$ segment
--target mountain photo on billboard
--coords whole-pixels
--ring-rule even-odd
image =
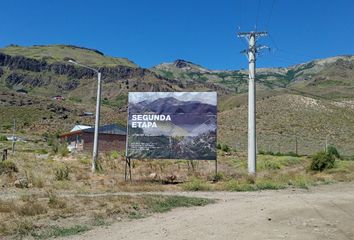
[[[145,139],[149,136],[157,136],[169,138],[168,145],[161,149],[158,142],[153,146],[144,144],[140,145],[136,143],[129,145],[131,143],[128,138],[128,147],[135,145],[134,153],[139,152],[143,152],[143,157],[156,158],[170,156],[167,158],[186,159],[214,159],[216,156],[215,147],[216,137],[217,107],[216,92],[147,92],[137,93],[129,93],[129,98],[128,131],[129,137],[134,136],[132,139],[138,141],[139,137]],[[156,149],[160,149],[166,153],[158,155]],[[156,141],[158,138],[150,138]]]

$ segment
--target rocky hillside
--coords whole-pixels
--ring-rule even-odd
[[[123,123],[126,110],[127,92],[134,91],[217,91],[221,94],[229,93],[227,88],[212,83],[208,84],[201,84],[197,82],[186,86],[178,79],[167,78],[148,69],[141,68],[128,59],[108,57],[99,51],[80,47],[63,45],[52,45],[48,46],[38,46],[28,47],[10,46],[0,50],[0,109],[1,117],[0,126],[7,128],[14,118],[18,118],[18,127],[34,127],[33,132],[51,130],[51,125],[64,126],[58,129],[68,130],[76,122],[92,124],[94,119],[81,116],[83,111],[94,112],[96,92],[96,76],[94,71],[82,67],[70,64],[68,60],[73,59],[81,63],[98,68],[102,73],[103,86],[102,97],[103,111],[108,112],[103,116],[105,122],[119,121]],[[51,99],[55,96],[62,96],[66,100],[60,102]],[[59,109],[65,108],[67,111],[54,111],[52,105]],[[29,118],[26,113],[34,112]],[[116,112],[122,114],[114,114],[112,110]],[[17,111],[20,106],[21,110]]]
[[[341,56],[318,60],[285,68],[277,68],[257,69],[257,73],[258,87],[262,89],[267,89],[284,88],[298,90],[303,90],[305,95],[307,93],[317,94],[334,99],[349,98],[354,97],[353,93],[354,81],[354,56],[351,55],[347,56]],[[177,60],[172,63],[165,63],[155,66],[151,70],[167,78],[180,80],[186,85],[196,81],[204,84],[212,83],[222,85],[237,93],[247,92],[247,86],[248,72],[243,70],[227,71],[221,71],[209,70],[198,65],[184,60]]]
[[[100,69],[103,77],[102,108],[102,124],[116,122],[125,124],[126,118],[127,95],[129,91],[218,91],[218,121],[219,127],[218,140],[240,150],[245,150],[247,129],[247,80],[248,74],[245,70],[225,71],[209,70],[199,65],[183,60],[177,60],[172,63],[164,63],[149,69],[141,68],[128,59],[110,57],[97,50],[65,45],[27,47],[11,46],[0,49],[0,132],[11,133],[12,120],[16,118],[18,129],[24,133],[39,134],[47,132],[63,132],[68,130],[76,123],[92,125],[94,121],[94,116],[83,113],[95,111],[96,83],[96,76],[94,72],[85,68],[69,64],[67,60],[71,59]],[[295,151],[294,139],[298,138],[299,152],[308,154],[323,147],[326,138],[332,143],[337,145],[346,154],[354,154],[351,140],[354,135],[354,111],[354,56],[339,56],[331,58],[318,60],[285,68],[257,69],[257,120],[259,135],[258,149],[277,151]],[[51,99],[58,95],[65,98],[61,101]]]

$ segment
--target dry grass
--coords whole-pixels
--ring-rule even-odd
[[[197,198],[191,198],[172,196],[144,195],[136,196],[76,196],[72,195],[68,196],[59,196],[54,192],[50,192],[47,196],[37,195],[26,196],[16,200],[15,202],[11,200],[4,200],[0,201],[1,205],[0,212],[0,220],[3,224],[0,228],[0,237],[11,234],[20,235],[31,235],[36,238],[46,238],[56,236],[64,236],[78,233],[89,229],[94,226],[112,223],[118,219],[139,218],[155,212],[164,212],[176,207],[184,207],[205,205],[214,201]]]
[[[133,181],[124,182],[124,160],[122,154],[117,153],[107,154],[101,157],[102,172],[93,175],[90,170],[90,157],[86,155],[70,155],[66,157],[46,155],[41,155],[33,153],[18,153],[14,156],[10,156],[10,161],[14,162],[18,169],[18,173],[4,174],[0,176],[0,185],[8,189],[14,189],[14,180],[22,178],[28,179],[30,186],[30,191],[36,190],[45,193],[52,190],[83,193],[96,192],[109,192],[124,191],[128,192],[143,191],[174,191],[190,189],[211,189],[228,190],[227,181],[234,180],[241,184],[245,183],[257,185],[257,189],[273,188],[269,182],[273,183],[280,188],[287,186],[302,187],[320,182],[349,181],[353,179],[354,161],[337,160],[335,168],[318,173],[307,170],[311,159],[304,157],[259,155],[257,165],[257,179],[250,180],[247,171],[247,163],[245,154],[233,151],[227,153],[218,151],[218,169],[221,182],[217,183],[212,182],[215,178],[214,168],[216,163],[212,161],[177,161],[167,160],[133,161],[132,175]],[[210,185],[198,187],[198,180]],[[181,185],[177,183],[186,183]]]
[[[91,157],[84,155],[70,155],[66,157],[28,152],[19,152],[11,156],[9,160],[15,163],[18,171],[0,175],[0,185],[5,192],[11,192],[16,198],[16,202],[4,199],[0,201],[0,221],[5,223],[0,226],[0,234],[5,235],[13,234],[22,235],[30,234],[37,238],[43,238],[57,236],[64,236],[79,233],[98,225],[108,224],[118,219],[131,218],[139,218],[155,211],[154,202],[174,201],[158,197],[159,201],[140,196],[133,197],[125,196],[97,196],[93,197],[75,196],[71,194],[79,194],[121,192],[145,192],[168,191],[212,191],[216,190],[237,191],[252,191],[268,189],[279,189],[291,187],[304,188],[318,184],[326,184],[339,181],[350,181],[354,179],[354,161],[337,160],[334,168],[319,172],[309,171],[310,158],[305,157],[258,155],[257,177],[247,175],[247,162],[245,154],[233,151],[227,152],[218,151],[218,167],[219,173],[216,177],[214,170],[215,162],[211,161],[171,161],[167,160],[133,161],[132,175],[133,181],[124,182],[124,161],[122,155],[118,153],[106,154],[101,157],[102,172],[93,175],[90,170]],[[24,190],[15,188],[14,181],[21,178],[29,179],[30,187]],[[56,169],[68,169],[68,176],[64,178],[58,178]],[[174,175],[177,179],[172,182],[167,179]],[[76,225],[67,224],[73,221]]]

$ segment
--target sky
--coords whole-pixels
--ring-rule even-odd
[[[55,1],[34,0],[0,0],[1,7],[0,36],[0,47],[15,44],[24,46],[50,44],[68,44],[97,49],[110,56],[128,58],[140,66],[148,68],[163,62],[171,62],[177,59],[184,59],[214,70],[235,70],[247,68],[247,58],[239,52],[247,47],[246,40],[237,38],[237,32],[258,31],[268,31],[270,36],[258,39],[258,44],[270,46],[270,50],[264,50],[257,58],[257,67],[276,67],[294,65],[315,59],[348,54],[354,54],[354,0],[348,0],[180,0],[176,1],[158,0],[66,0]]]

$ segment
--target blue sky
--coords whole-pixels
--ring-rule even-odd
[[[65,0],[55,1],[33,0],[22,1],[18,0],[1,0],[0,47],[12,44],[24,45],[45,44],[70,44],[98,49],[107,55],[119,57],[127,57],[143,67],[151,67],[162,62],[170,62],[176,59],[185,59],[199,64],[211,69],[234,69],[247,68],[246,58],[239,52],[246,47],[246,42],[236,37],[237,31],[248,31],[256,29],[269,31],[270,37],[262,39],[258,43],[270,46],[272,51],[263,53],[258,59],[258,67],[267,67],[286,66],[319,58],[347,54],[354,54],[354,1],[350,0],[188,0],[169,1],[165,0],[103,0],[99,1],[89,0]]]

